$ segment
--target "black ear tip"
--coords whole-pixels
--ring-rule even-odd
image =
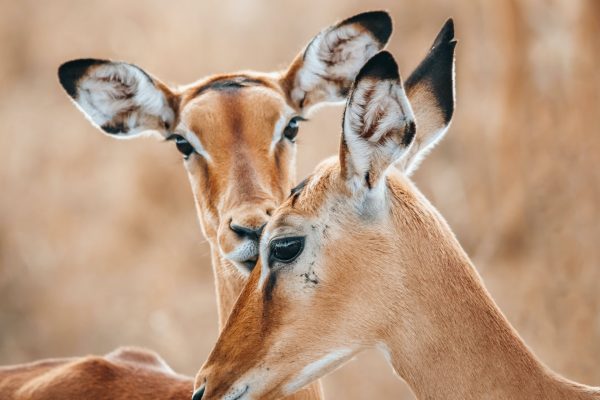
[[[361,25],[366,29],[371,32],[376,39],[383,45],[387,43],[391,35],[393,28],[392,20],[390,14],[386,11],[370,11],[356,15],[345,20],[340,23],[339,26],[356,23]]]
[[[103,64],[109,61],[94,59],[78,59],[66,62],[61,65],[58,70],[58,75],[60,83],[69,95],[74,98],[77,96],[77,87],[76,85],[79,80],[91,66],[96,65]]]
[[[451,17],[447,19],[442,28],[442,31],[447,31],[449,32],[451,37],[454,37],[454,19]]]
[[[456,43],[456,39],[454,37],[455,34],[453,18],[449,18],[444,24],[435,39],[432,48],[441,45],[445,44],[449,44],[453,42]]]
[[[356,79],[357,80],[368,77],[376,78],[382,80],[389,80],[393,79],[395,80],[400,78],[398,70],[398,66],[390,52],[382,51],[374,56],[363,66]]]

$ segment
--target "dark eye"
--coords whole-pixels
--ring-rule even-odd
[[[170,141],[174,141],[179,152],[183,154],[185,159],[187,160],[191,154],[195,152],[194,147],[182,136],[177,134],[173,134],[168,136],[166,140]]]
[[[299,117],[293,117],[288,124],[284,129],[283,134],[287,139],[293,142],[294,142],[298,132],[299,122],[303,118]]]
[[[274,239],[270,244],[269,262],[277,261],[283,263],[290,263],[296,259],[302,252],[304,248],[305,238],[303,237],[287,237],[289,238]]]

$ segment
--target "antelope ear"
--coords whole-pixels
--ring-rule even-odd
[[[418,166],[420,162],[425,156],[442,138],[446,132],[451,122],[455,107],[455,47],[457,42],[454,36],[454,27],[453,20],[449,19],[444,25],[435,40],[428,54],[406,81],[405,88],[417,120],[418,128],[414,142],[406,156],[401,159],[397,166],[407,174],[411,174]]]
[[[304,50],[297,56],[283,76],[281,83],[291,102],[297,109],[306,112],[313,106],[326,102],[336,102],[343,101],[346,97],[358,72],[365,63],[369,59],[386,45],[392,31],[392,22],[388,13],[384,11],[373,11],[356,15],[324,30],[311,40]]]
[[[121,138],[133,137],[147,131],[157,131],[164,135],[174,126],[178,101],[175,95],[163,84],[149,75],[137,66],[125,63],[94,59],[79,59],[64,63],[59,67],[58,74],[60,83],[78,107],[91,121],[94,125],[102,129],[106,133]]]
[[[360,71],[353,86],[344,114],[342,143],[340,149],[340,160],[342,175],[355,187],[357,183],[371,189],[378,185],[390,165],[405,155],[413,141],[416,127],[412,109],[403,87],[396,62],[390,53],[383,51],[369,60]]]

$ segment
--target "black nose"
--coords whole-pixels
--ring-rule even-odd
[[[192,399],[193,400],[201,400],[204,394],[206,385],[204,385],[201,387],[193,394]]]
[[[253,240],[258,240],[266,224],[266,223],[259,227],[246,227],[231,223],[230,225],[230,229],[243,238],[247,238]]]

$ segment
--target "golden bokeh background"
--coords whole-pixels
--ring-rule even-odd
[[[446,139],[434,150],[413,179],[445,216],[477,266],[493,297],[533,350],[553,369],[583,383],[600,385],[600,33],[600,1],[414,1],[316,0],[291,1],[243,0],[124,1],[113,0],[67,1],[0,0],[0,365],[49,357],[105,353],[120,345],[131,344],[156,349],[177,371],[194,375],[217,337],[216,309],[208,246],[200,231],[186,175],[174,146],[150,139],[118,141],[99,134],[73,106],[57,82],[56,69],[63,61],[83,57],[109,58],[133,62],[167,82],[185,84],[210,74],[249,69],[268,71],[284,67],[316,32],[338,20],[369,9],[389,9],[396,25],[389,47],[406,77],[423,56],[446,17],[454,16],[459,44],[457,50],[458,110]],[[324,379],[326,395],[334,399],[412,399],[404,383],[396,379],[381,355],[373,350]],[[301,129],[299,137],[299,178],[309,172],[321,159],[338,151],[341,107],[319,110]]]

